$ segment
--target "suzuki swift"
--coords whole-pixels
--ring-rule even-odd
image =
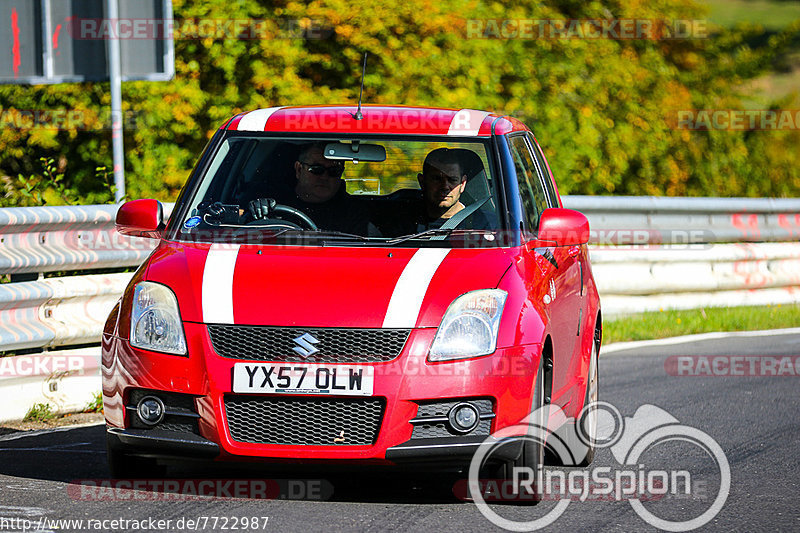
[[[516,427],[546,406],[557,406],[572,426],[580,426],[589,446],[575,463],[591,461],[596,421],[585,407],[597,399],[597,362],[601,333],[600,304],[588,257],[589,222],[581,213],[563,208],[547,159],[532,132],[516,119],[483,111],[379,106],[311,106],[262,109],[236,115],[218,130],[197,162],[167,221],[159,201],[134,199],[119,208],[116,223],[119,233],[158,240],[156,248],[135,274],[108,319],[102,339],[103,394],[110,470],[115,477],[159,475],[166,460],[189,460],[411,465],[421,468],[465,468],[480,444],[497,431]],[[522,465],[535,468],[544,461],[545,447],[523,439],[492,457],[493,466]],[[545,418],[543,424],[565,423]]]

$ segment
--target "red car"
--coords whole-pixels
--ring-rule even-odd
[[[205,149],[167,220],[157,200],[133,200],[120,207],[116,222],[119,233],[160,240],[154,252],[140,267],[108,319],[102,341],[103,389],[110,469],[118,477],[158,475],[165,459],[209,459],[217,461],[334,461],[355,464],[409,464],[464,468],[481,442],[497,430],[517,425],[540,406],[556,405],[574,419],[597,394],[597,357],[601,334],[601,309],[587,254],[588,222],[582,214],[563,208],[552,174],[534,135],[519,120],[482,111],[379,106],[351,107],[275,107],[239,114],[222,126]],[[542,463],[544,448],[522,440],[494,459],[502,464],[536,466]]]

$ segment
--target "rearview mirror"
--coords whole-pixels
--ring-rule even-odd
[[[326,159],[373,162],[381,162],[386,160],[386,150],[382,145],[374,144],[361,144],[358,140],[351,143],[340,142],[326,144],[324,151],[324,156]]]
[[[540,218],[538,236],[538,241],[547,241],[548,244],[556,246],[574,246],[588,243],[590,236],[590,232],[588,220],[585,215],[575,210],[560,208],[549,208],[544,210]]]
[[[116,230],[123,235],[144,237],[160,239],[162,230],[164,229],[163,218],[163,207],[161,203],[155,200],[149,199],[141,199],[129,201],[122,205],[119,209],[116,216]]]

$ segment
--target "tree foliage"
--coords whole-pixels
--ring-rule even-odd
[[[710,29],[709,38],[646,40],[508,38],[474,38],[466,32],[470,20],[603,19],[704,20],[705,12],[691,0],[629,2],[621,0],[559,1],[458,0],[443,3],[426,0],[321,0],[310,2],[254,0],[172,0],[178,28],[196,19],[260,19],[267,38],[181,38],[175,41],[175,79],[169,82],[129,82],[123,84],[124,109],[128,117],[125,139],[128,196],[174,199],[210,135],[228,118],[239,111],[278,105],[352,103],[357,101],[362,52],[369,52],[364,102],[486,109],[518,117],[532,128],[545,148],[562,193],[739,196],[796,196],[800,190],[799,131],[694,131],[674,128],[674,114],[683,109],[742,109],[741,84],[763,73],[800,32],[800,20],[758,47],[747,45],[764,32],[758,28]],[[34,175],[38,170],[40,157],[56,159],[72,194],[89,203],[109,200],[108,184],[97,177],[96,167],[111,167],[111,132],[100,129],[16,129],[6,124],[0,131],[0,176]],[[72,109],[100,115],[109,105],[108,84],[89,83],[51,86],[0,86],[1,109]],[[787,102],[764,102],[764,109],[791,105]]]

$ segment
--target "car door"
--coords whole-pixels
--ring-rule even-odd
[[[579,408],[582,404],[584,395],[583,391],[589,364],[589,354],[580,350],[586,350],[585,337],[582,331],[592,323],[592,315],[589,307],[590,299],[587,295],[587,278],[590,274],[588,245],[566,247],[567,253],[570,257],[572,272],[569,278],[571,286],[578,286],[577,296],[572,292],[571,298],[577,299],[577,321],[574,353],[567,374],[568,385],[572,390],[573,400]],[[552,206],[560,206],[561,203],[552,173],[542,150],[531,133],[528,133],[528,140],[532,147],[535,160]]]
[[[534,248],[528,248],[526,253],[534,255],[530,260],[543,265],[543,257],[549,264],[549,268],[538,269],[542,274],[542,279],[532,286],[543,287],[544,291],[528,295],[532,298],[539,298],[548,312],[553,344],[552,402],[565,409],[570,399],[570,390],[574,384],[573,354],[577,345],[577,335],[580,310],[581,286],[579,259],[580,247],[539,246]],[[509,144],[516,170],[522,206],[529,231],[536,232],[542,211],[550,207],[558,207],[558,203],[553,203],[555,191],[547,188],[541,172],[534,158],[532,144],[525,134],[509,136]]]

